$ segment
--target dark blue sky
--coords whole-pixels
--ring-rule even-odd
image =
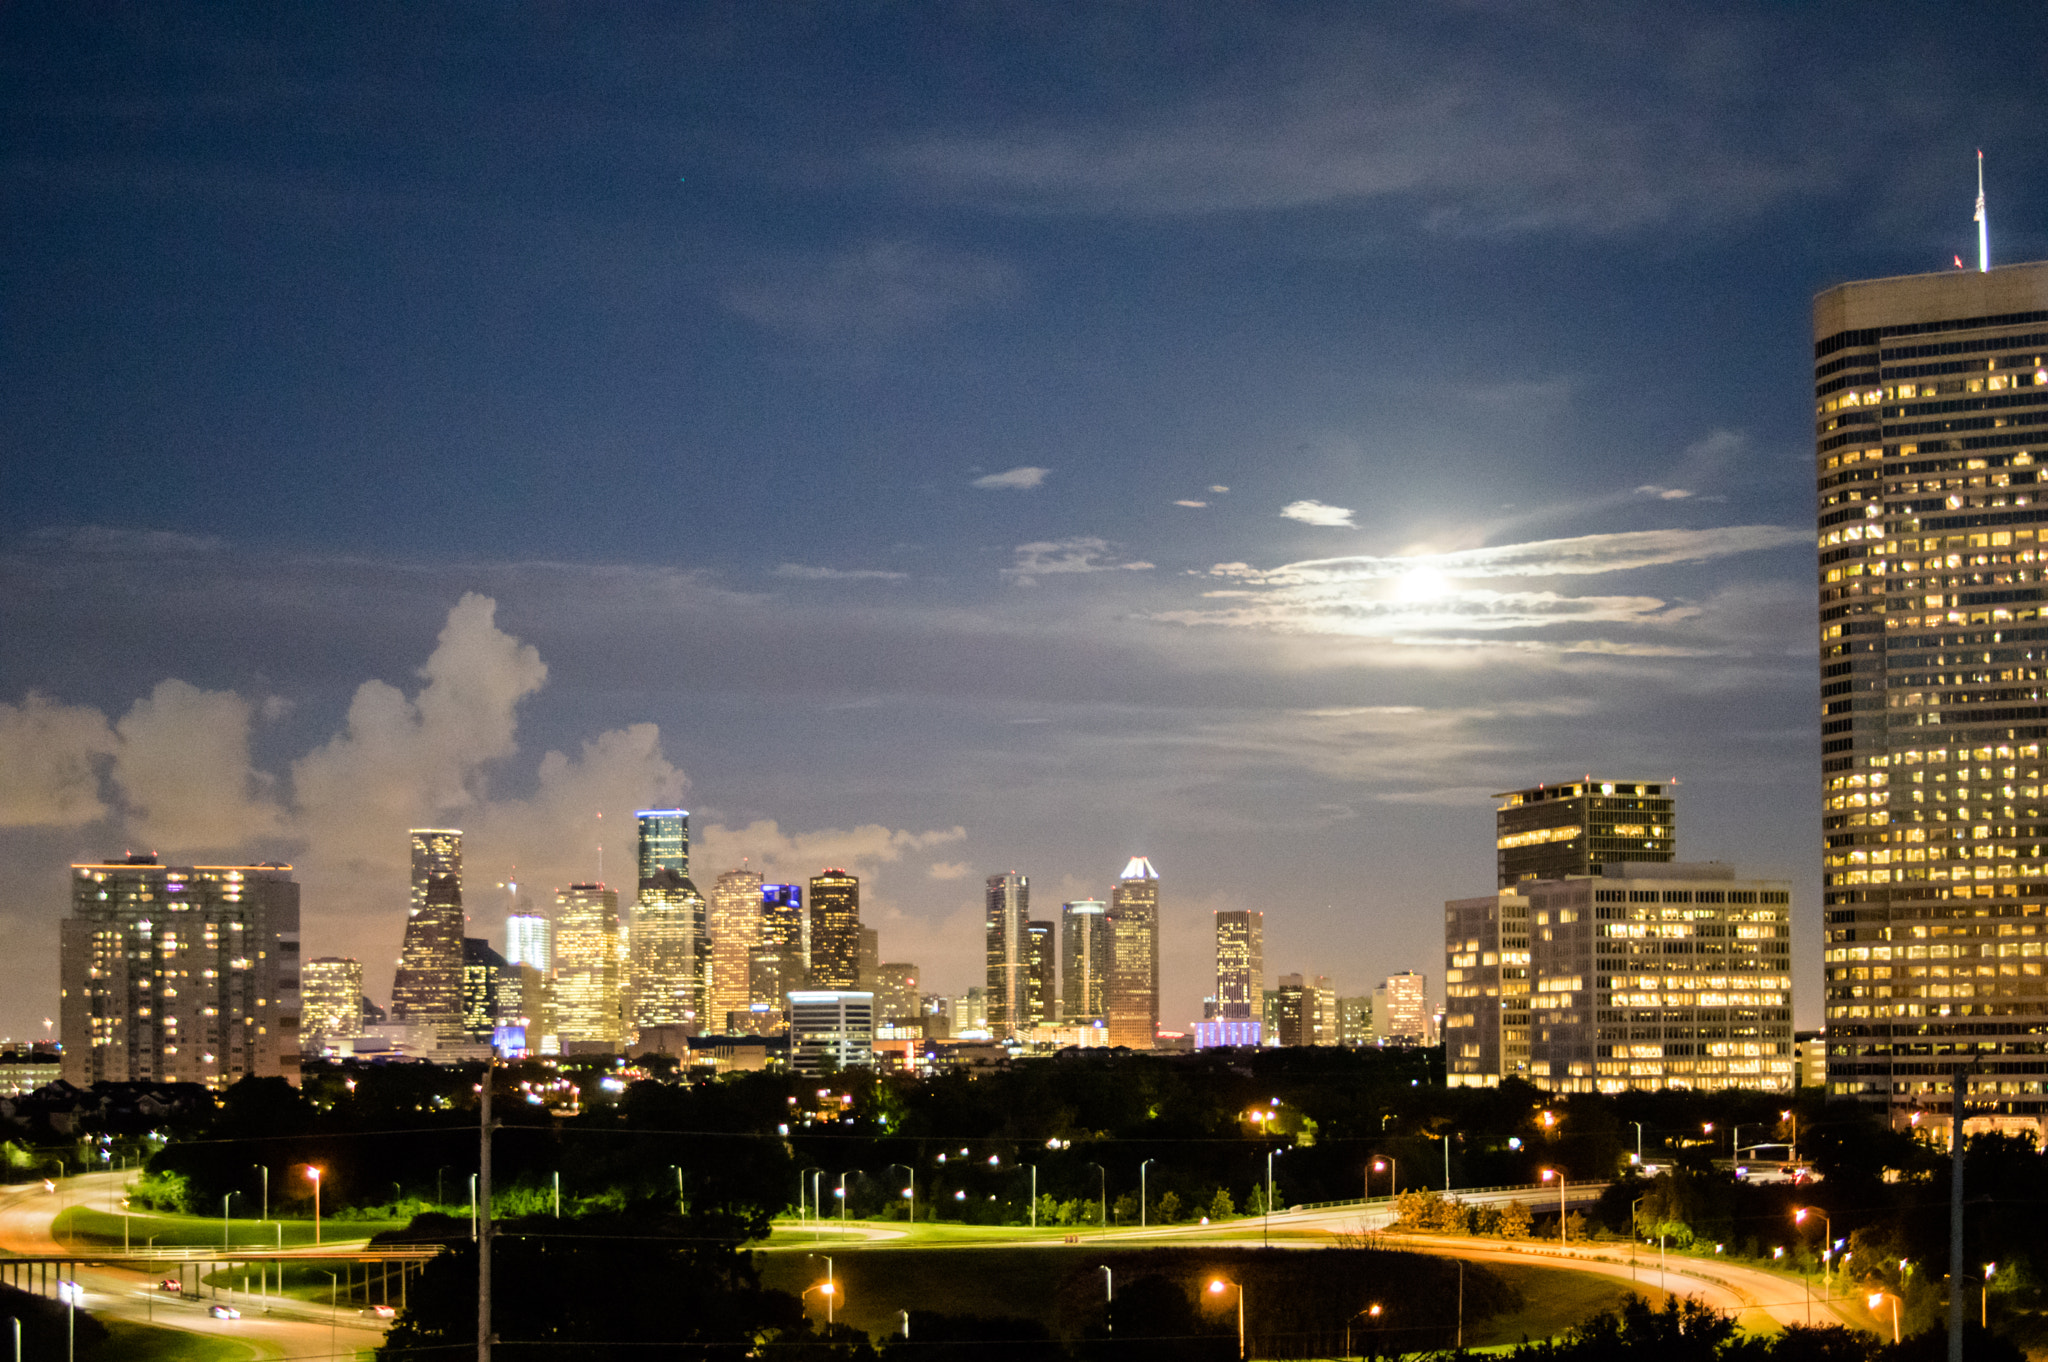
[[[1169,1023],[1198,1015],[1213,907],[1266,908],[1270,972],[1327,971],[1350,993],[1401,967],[1442,972],[1436,902],[1489,889],[1492,791],[1594,769],[1681,779],[1680,850],[1793,876],[1802,891],[1801,1017],[1817,1017],[1816,802],[1807,300],[1835,281],[1940,268],[1972,246],[1973,149],[1988,152],[1995,257],[2044,254],[2035,11],[2021,6],[1407,6],[281,6],[199,11],[25,4],[0,15],[6,249],[0,263],[0,765],[0,923],[24,949],[0,967],[0,1034],[32,1031],[47,1011],[67,860],[145,844],[173,857],[291,856],[307,884],[308,949],[391,959],[408,822],[468,825],[479,930],[503,908],[476,891],[518,872],[540,887],[593,872],[598,813],[679,796],[697,812],[702,883],[746,853],[791,876],[843,859],[866,874],[887,957],[917,959],[940,989],[976,981],[981,876],[1024,869],[1047,916],[1145,852],[1167,878]]]

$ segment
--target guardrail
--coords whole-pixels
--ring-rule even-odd
[[[1531,1192],[1546,1196],[1555,1195],[1556,1189],[1547,1183],[1535,1183],[1459,1188],[1446,1192],[1439,1192],[1432,1189],[1410,1189],[1442,1198],[1456,1198],[1490,1194]],[[1378,1205],[1392,1205],[1398,1197],[1390,1196],[1294,1204],[1275,1214],[1355,1207],[1362,1209]],[[1612,1183],[1604,1182],[1566,1183],[1565,1196],[1568,1201],[1596,1200]]]

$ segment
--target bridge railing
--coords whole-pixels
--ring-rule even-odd
[[[1410,1189],[1441,1198],[1465,1198],[1478,1195],[1527,1192],[1542,1195],[1555,1195],[1556,1189],[1547,1183],[1535,1183],[1458,1188],[1446,1193],[1430,1189]],[[1356,1207],[1362,1209],[1393,1204],[1398,1198],[1390,1195],[1368,1198],[1348,1199],[1291,1205],[1275,1214]],[[1596,1199],[1612,1184],[1606,1182],[1566,1183],[1565,1194],[1568,1201]]]

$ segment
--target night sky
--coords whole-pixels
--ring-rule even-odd
[[[408,826],[466,828],[472,932],[497,936],[513,880],[537,904],[575,878],[628,882],[633,809],[678,800],[692,810],[699,886],[747,856],[774,878],[853,868],[886,959],[917,961],[940,992],[980,982],[982,877],[1023,870],[1043,918],[1147,854],[1163,875],[1165,1025],[1190,1023],[1211,986],[1211,910],[1265,909],[1267,972],[1328,973],[1346,994],[1413,967],[1441,994],[1441,900],[1491,892],[1493,792],[1587,773],[1678,781],[1680,857],[1728,860],[1796,882],[1799,1022],[1819,1022],[1818,797],[1808,300],[1841,280],[1938,270],[1973,252],[1974,150],[1987,153],[1994,260],[2047,255],[2037,6],[1824,5],[296,5],[172,8],[44,3],[0,10],[0,935],[0,1035],[36,1036],[55,1008],[68,862],[149,849],[177,862],[288,858],[304,883],[306,953],[360,956],[382,1000],[403,929]]]

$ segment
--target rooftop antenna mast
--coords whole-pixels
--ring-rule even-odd
[[[1978,185],[1974,217],[1977,227],[1979,272],[1988,272],[1988,224],[1983,179],[1983,151],[1977,150],[1977,173]]]

